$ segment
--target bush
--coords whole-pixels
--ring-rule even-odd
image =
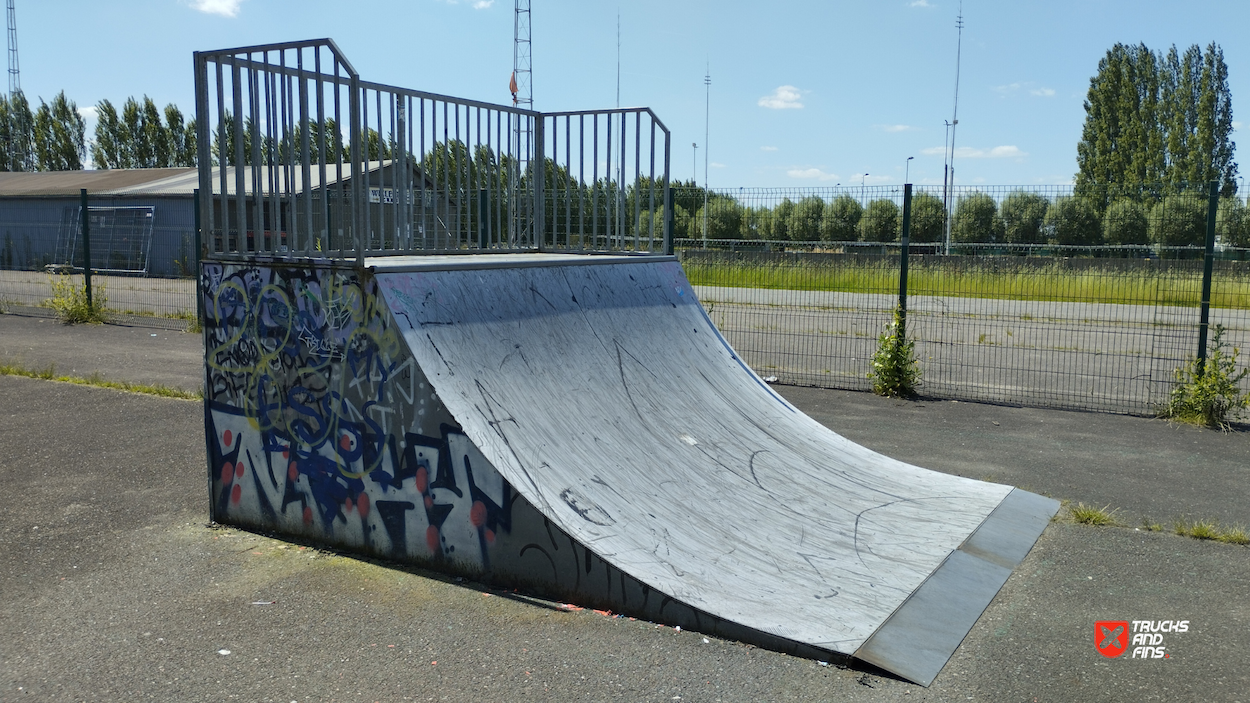
[[[855,199],[848,195],[844,194],[836,198],[824,208],[821,224],[820,237],[822,241],[853,241],[857,239],[858,225],[863,213],[863,208]]]
[[[1152,208],[1150,217],[1149,238],[1152,243],[1162,246],[1204,246],[1206,236],[1207,199],[1196,195],[1171,195],[1166,197]]]
[[[1013,244],[1034,244],[1043,242],[1043,226],[1049,203],[1048,199],[1038,194],[1018,190],[1009,194],[1002,202],[1000,209],[1006,241]]]
[[[873,357],[868,377],[873,380],[873,392],[886,397],[914,397],[920,373],[914,351],[914,342],[907,338],[904,319],[900,310],[896,308],[892,322],[880,336],[878,347]]]
[[[890,199],[878,199],[869,203],[863,214],[858,227],[860,240],[868,242],[887,242],[899,240],[901,227],[901,209]]]
[[[51,281],[53,297],[45,301],[45,305],[53,309],[59,319],[66,324],[87,323],[101,323],[105,321],[104,311],[107,304],[105,288],[102,282],[93,286],[92,305],[88,304],[85,285],[78,285],[68,276],[54,276]]]
[[[1233,348],[1230,354],[1226,353],[1223,339],[1224,327],[1217,324],[1213,329],[1209,358],[1202,364],[1197,358],[1175,371],[1177,383],[1171,394],[1169,402],[1161,414],[1166,417],[1215,429],[1228,429],[1228,418],[1237,418],[1241,411],[1250,405],[1250,393],[1242,393],[1239,384],[1250,373],[1250,369],[1235,370],[1239,349]]]
[[[910,241],[914,243],[927,243],[944,241],[945,227],[945,209],[941,199],[929,193],[920,193],[913,196],[910,225]]]
[[[1003,224],[997,213],[997,207],[993,198],[984,193],[974,192],[959,199],[952,219],[952,240],[961,243],[992,243],[1001,241],[1003,237]]]
[[[717,198],[708,204],[707,223],[708,239],[741,239],[743,224],[743,209],[735,200],[724,198]],[[694,217],[696,224],[701,236],[704,214],[704,209],[700,208]]]
[[[1070,196],[1057,197],[1049,208],[1045,219],[1047,232],[1051,243],[1063,245],[1090,246],[1100,244],[1102,237],[1102,226],[1096,209],[1090,201],[1082,197]]]
[[[1148,220],[1145,206],[1134,200],[1122,199],[1110,204],[1103,218],[1103,242],[1108,245],[1143,245],[1148,243]]]

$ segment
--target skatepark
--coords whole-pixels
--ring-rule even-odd
[[[17,572],[8,574],[6,689],[13,694],[80,697],[89,681],[104,698],[385,699],[651,699],[1000,698],[1005,690],[1063,700],[1124,690],[1145,699],[1236,690],[1245,677],[1226,666],[1245,627],[1237,593],[1245,548],[1187,540],[1150,528],[1150,519],[1237,519],[1244,497],[1244,439],[1134,418],[1098,418],[1124,433],[1113,461],[1080,415],[954,403],[919,405],[768,385],[722,338],[674,258],[653,185],[643,218],[643,150],[618,151],[620,173],[632,170],[636,189],[612,200],[602,234],[547,215],[542,169],[485,176],[465,165],[463,177],[484,185],[477,206],[447,192],[422,193],[430,176],[399,159],[369,163],[352,147],[350,179],[327,180],[327,163],[288,162],[286,177],[270,167],[209,168],[207,119],[200,139],[206,257],[201,265],[202,336],[58,329],[49,321],[2,317],[5,359],[26,369],[43,367],[203,390],[201,403],[5,376],[10,484],[27,486],[6,532]],[[399,135],[418,100],[424,140],[425,100],[455,100],[360,82],[330,41],[197,53],[198,114],[208,117],[208,66],[216,67],[216,109],[240,129],[248,100],[272,110],[296,104],[288,81],[329,81],[285,66],[286,51],[328,51],[353,80],[329,82],[354,100],[394,100]],[[1107,660],[1091,646],[1093,623],[1117,619],[1193,622],[1167,662]],[[541,155],[548,128],[554,159],[575,130],[571,117],[456,103],[456,131],[472,109],[533,138]],[[1107,498],[1149,529],[1087,527],[1052,521],[1063,501]],[[604,113],[619,130],[643,139],[642,111]],[[655,183],[658,123],[667,170],[667,129],[651,114],[650,183]],[[1177,459],[1187,460],[1206,481],[1177,478]],[[61,657],[83,662],[69,673],[48,665]]]

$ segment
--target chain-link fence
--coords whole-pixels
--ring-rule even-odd
[[[90,262],[92,303],[112,322],[183,330],[195,321],[196,249],[193,191],[167,188],[157,191],[86,196],[86,208],[81,193],[32,193],[0,198],[0,311],[29,315],[54,316],[56,299],[87,288],[86,261]]]
[[[1200,352],[1206,234],[1212,233],[1208,323],[1225,327],[1224,342],[1243,350],[1250,335],[1250,269],[1240,215],[1245,202],[1180,188],[1129,207],[1112,198],[1104,208],[1069,189],[984,188],[961,191],[952,205],[950,256],[945,255],[945,213],[939,200],[935,226],[917,211],[924,191],[910,199],[910,234],[931,226],[918,245],[908,241],[907,326],[923,371],[921,391],[928,396],[1149,415],[1166,400],[1176,381],[1174,371]],[[684,266],[710,315],[744,359],[762,374],[789,383],[853,389],[871,389],[868,373],[878,339],[899,304],[903,243],[882,235],[901,231],[904,205],[901,188],[864,188],[859,218],[844,219],[845,203],[862,189],[853,188],[775,197],[772,206],[738,203],[743,211],[755,209],[759,231],[786,231],[789,239],[678,238]],[[1094,237],[1118,228],[1132,229],[1132,238]],[[732,209],[737,199],[722,197],[721,209]]]

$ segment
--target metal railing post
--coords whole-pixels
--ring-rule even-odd
[[[194,259],[193,268],[196,284],[196,305],[197,323],[202,326],[204,317],[202,282],[201,271],[202,241],[200,199],[200,189],[193,189],[194,223]]]
[[[94,312],[92,285],[91,254],[90,245],[89,226],[88,193],[86,188],[80,189],[81,235],[83,244],[84,258],[83,268],[84,272],[84,285],[88,311]]]
[[[1203,373],[1207,354],[1209,319],[1209,311],[1211,294],[1215,237],[1217,216],[1219,201],[1219,181],[1211,181],[1209,185],[1208,207],[1204,256],[1203,278],[1200,311],[1199,334],[1197,358],[1197,367],[1199,375]]]
[[[544,250],[545,238],[545,169],[544,116],[540,114],[534,118],[534,149],[530,164],[533,171],[534,205],[534,215],[533,220],[535,249],[540,252]]]

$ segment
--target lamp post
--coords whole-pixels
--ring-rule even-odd
[[[906,158],[905,167],[905,175],[904,184],[908,183],[910,161],[914,159],[914,156],[910,156]]]
[[[866,178],[869,173],[864,173],[861,177],[861,200],[866,208]]]

